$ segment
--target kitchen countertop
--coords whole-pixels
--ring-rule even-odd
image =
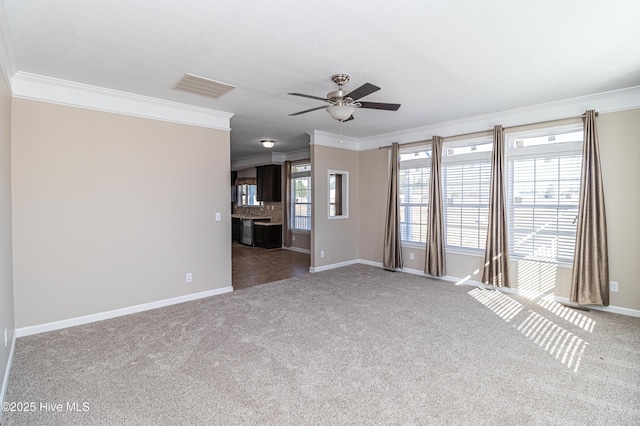
[[[231,217],[234,218],[244,219],[259,220],[266,220],[271,218],[268,216],[256,216],[237,214],[232,214]]]
[[[282,223],[276,222],[255,222],[254,225],[259,226],[271,226],[282,225]]]

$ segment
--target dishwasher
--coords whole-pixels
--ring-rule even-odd
[[[242,219],[242,234],[241,243],[246,245],[253,246],[254,242],[253,223],[253,219]]]

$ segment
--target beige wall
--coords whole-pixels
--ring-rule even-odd
[[[610,280],[619,282],[619,293],[611,293],[610,301],[611,305],[640,309],[640,263],[638,259],[640,250],[640,109],[600,115],[597,121],[601,155],[608,226]]]
[[[14,335],[14,305],[13,282],[12,251],[12,207],[11,184],[11,95],[3,71],[0,71],[0,371],[2,378],[0,385],[8,378],[4,377],[10,354],[11,343]],[[5,347],[4,341],[5,329],[7,334],[8,343]]]
[[[15,318],[17,328],[92,314],[219,288],[231,286],[231,227],[229,209],[230,166],[228,132],[19,99],[13,99],[13,205]],[[193,273],[193,283],[185,284],[186,272]],[[214,221],[215,211],[223,213],[221,222]]]
[[[311,244],[311,232],[292,232],[292,236],[291,247],[307,250],[310,250]]]
[[[619,293],[611,293],[610,305],[640,310],[640,267],[636,257],[640,251],[640,224],[637,219],[640,215],[640,144],[640,109],[599,115],[598,125],[608,224],[610,271],[610,280],[619,282]],[[384,211],[386,203],[382,194],[386,194],[386,171],[388,162],[385,150],[360,151],[360,197],[359,254],[361,259],[382,263],[381,243],[384,230]],[[553,265],[527,260],[512,259],[510,271],[514,286],[525,292],[549,292],[562,297],[569,297],[572,270],[570,265]],[[446,252],[447,275],[466,280],[481,281],[482,257],[460,253]],[[423,270],[425,250],[419,247],[403,247],[404,268]],[[415,260],[409,259],[413,251]]]
[[[311,248],[311,267],[319,267],[358,259],[358,214],[359,210],[358,201],[359,182],[358,163],[359,152],[318,145],[312,145],[311,150],[312,172],[312,192],[313,202]],[[345,219],[328,219],[328,170],[337,170],[349,172],[349,217]],[[325,257],[321,259],[321,251],[325,252]]]
[[[383,254],[383,244],[386,214],[388,182],[388,167],[389,151],[384,148],[359,152],[359,178],[360,184],[358,194],[359,213],[358,234],[359,258],[367,260],[382,262]]]

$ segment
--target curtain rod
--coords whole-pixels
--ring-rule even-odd
[[[543,124],[552,123],[567,120],[578,118],[584,118],[586,115],[586,113],[579,116],[576,116],[559,119],[549,120],[543,121],[512,126],[504,128],[503,130],[510,130],[525,126]],[[491,133],[493,129],[489,130],[484,130],[449,136],[443,138],[443,141],[454,138],[462,138],[468,136],[485,133]],[[406,147],[414,145],[421,145],[432,140],[430,139],[426,140],[406,143],[399,145]],[[389,145],[387,146],[381,146],[377,149],[389,149],[393,146]],[[599,112],[595,112],[596,117],[599,116]]]

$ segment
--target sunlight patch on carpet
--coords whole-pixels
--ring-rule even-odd
[[[508,322],[516,316],[523,309],[523,305],[513,299],[498,291],[490,290],[486,290],[481,288],[477,288],[467,293],[469,294],[501,318]]]
[[[544,297],[537,302],[538,306],[539,306],[575,325],[591,333],[593,332],[596,321],[577,311],[561,304],[555,301],[552,294]]]
[[[586,347],[588,343],[579,337],[533,311],[529,311],[529,316],[516,328],[526,337],[563,364],[577,372]]]

